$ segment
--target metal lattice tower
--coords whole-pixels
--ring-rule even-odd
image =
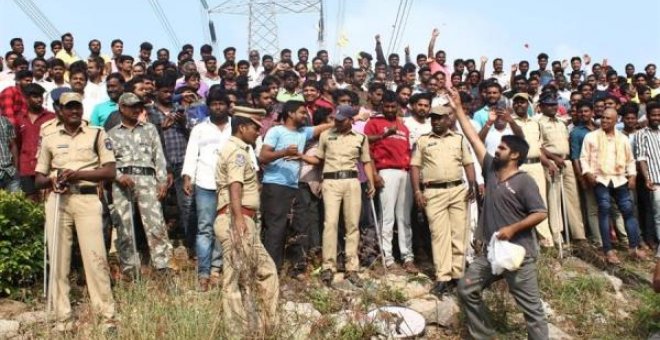
[[[244,15],[248,16],[248,50],[258,49],[262,54],[269,54],[276,56],[279,52],[278,28],[277,19],[277,14],[318,14],[319,18],[318,31],[319,31],[318,38],[319,45],[323,46],[324,36],[324,25],[323,0],[282,0],[278,1],[266,0],[227,0],[216,6],[208,9],[208,14],[235,15]]]

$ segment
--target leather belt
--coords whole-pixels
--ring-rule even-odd
[[[524,162],[524,164],[535,164],[540,162],[540,157],[536,157],[534,158],[527,158]]]
[[[460,180],[453,181],[447,182],[430,182],[424,183],[424,188],[440,189],[444,189],[456,187],[463,184],[464,183],[462,179]]]
[[[127,166],[129,167],[123,167],[117,169],[123,174],[132,175],[134,175],[156,176],[155,175],[155,170],[152,168],[147,167]]]
[[[333,172],[323,173],[323,179],[347,179],[358,178],[358,172],[356,171],[336,171],[338,172]]]
[[[256,217],[256,210],[252,209],[242,206],[241,208],[241,212],[243,215],[253,219]],[[217,211],[217,215],[227,214],[229,211],[229,205],[225,205],[225,206],[221,208]]]
[[[98,191],[96,186],[82,186],[72,185],[74,186],[70,186],[66,189],[69,189],[64,193],[67,194],[73,194],[88,195],[92,194],[97,195]]]

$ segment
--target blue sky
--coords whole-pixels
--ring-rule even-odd
[[[435,47],[447,50],[448,59],[488,57],[491,61],[496,57],[503,57],[506,66],[522,59],[529,59],[534,66],[536,55],[541,52],[549,53],[551,60],[559,60],[589,53],[594,61],[601,62],[604,57],[618,70],[622,70],[625,63],[632,62],[639,71],[649,62],[660,63],[660,1],[629,0],[624,2],[560,0],[549,2],[516,0],[497,2],[486,0],[460,1],[414,0],[410,16],[403,35],[399,53],[403,56],[403,47],[408,43],[413,54],[425,53],[432,28],[439,27],[441,34]],[[76,50],[83,55],[87,54],[87,42],[93,38],[101,39],[105,55],[110,53],[109,44],[113,38],[120,38],[125,42],[124,53],[137,54],[139,43],[150,40],[156,47],[167,47],[174,50],[147,0],[84,1],[80,0],[33,0],[60,32],[72,31],[76,40]],[[338,8],[339,0],[326,0],[326,49],[330,50],[332,60],[336,61],[345,56],[355,56],[361,49],[373,53],[374,35],[380,33],[386,48],[391,33],[399,2],[395,0],[347,0],[343,30],[337,28]],[[159,0],[181,43],[192,43],[196,49],[204,42],[204,22],[198,0]],[[0,51],[8,51],[11,37],[20,36],[26,41],[26,50],[31,56],[33,40],[50,41],[12,0],[0,0]],[[316,39],[318,18],[311,14],[297,15],[282,15],[278,17],[280,49],[287,47],[295,50],[304,46],[313,51],[317,49]],[[245,58],[247,47],[247,17],[217,14],[212,16],[215,23],[220,48],[230,45],[237,47],[239,58]],[[344,31],[349,42],[341,51],[336,46],[336,31]],[[220,4],[222,0],[207,0],[211,6]]]

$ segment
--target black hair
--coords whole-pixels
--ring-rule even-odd
[[[46,44],[44,42],[40,41],[35,41],[33,45],[34,48],[41,47],[46,47]]]
[[[116,79],[120,82],[119,83],[123,85],[125,83],[125,79],[122,74],[118,72],[113,72],[115,73],[111,73],[105,78],[106,83],[110,81],[112,79]]]
[[[153,50],[153,45],[151,43],[147,42],[143,42],[140,46],[140,50],[145,50],[149,51]]]
[[[280,54],[281,58],[285,53],[292,53],[292,51],[290,49],[286,48],[282,50],[281,50]]]
[[[294,112],[304,105],[305,104],[301,101],[295,100],[289,100],[284,103],[281,111],[279,112],[278,117],[278,121],[283,122],[285,122],[287,117],[288,117],[288,114]]]
[[[233,51],[231,52],[236,52],[236,48],[231,46],[226,48],[223,51],[223,55],[226,55],[228,52]]]
[[[13,47],[14,44],[18,42],[21,42],[22,44],[23,40],[21,38],[17,37],[16,38],[12,38],[10,41],[10,47]]]
[[[243,66],[244,65],[249,67],[250,63],[246,60],[239,60],[237,64],[237,67]],[[214,58],[215,60],[215,57],[211,57],[208,59],[211,60],[211,58]]]
[[[411,104],[415,104],[420,100],[428,100],[430,106],[432,99],[432,95],[429,93],[419,93],[412,95],[409,100],[410,105]]]
[[[468,93],[461,91],[460,90],[459,94],[461,101],[461,103],[466,104],[470,104],[473,100],[472,96]]]
[[[316,88],[320,93],[320,84],[316,80],[310,79],[308,79],[304,81],[301,87],[302,88],[304,89],[306,87],[312,87]]]
[[[266,76],[262,81],[261,85],[264,86],[268,87],[273,84],[280,85],[280,82],[278,78],[274,76],[269,76]]]
[[[189,73],[184,76],[184,81],[186,82],[192,78],[202,79],[201,78],[201,76],[199,72],[195,71]]]
[[[309,55],[309,51],[308,49],[303,47],[303,48],[298,49],[297,54],[298,55],[300,55],[301,52],[307,52]]]
[[[33,77],[33,75],[32,71],[28,70],[23,70],[16,72],[15,79],[16,81],[29,77]]]
[[[176,78],[165,75],[162,76],[157,78],[155,82],[155,88],[158,89],[170,87],[174,87],[176,83]]]
[[[120,63],[122,63],[127,60],[134,61],[134,57],[133,57],[129,55],[121,55],[117,58],[117,62]]]
[[[407,84],[400,84],[402,85],[398,85],[395,92],[396,94],[400,94],[401,91],[407,88],[412,91],[412,86],[411,86]]]
[[[200,47],[200,53],[211,53],[213,50],[212,46],[208,44],[205,44]]]
[[[52,49],[56,46],[62,46],[62,42],[59,40],[52,40],[50,44],[50,48]]]
[[[656,109],[660,109],[660,102],[655,101],[651,101],[646,104],[646,109],[647,115],[651,113],[651,111]]]
[[[580,62],[582,61],[580,57],[579,56],[575,56],[571,58],[570,61],[572,64],[575,61],[580,61]]]
[[[181,49],[182,51],[185,50],[190,49],[194,49],[193,45],[188,43],[189,44],[184,44]]]
[[[627,104],[622,105],[619,111],[619,115],[624,116],[631,113],[635,114],[635,116],[637,116],[639,111],[639,106],[637,103],[631,102],[625,103]]]
[[[586,106],[587,107],[591,110],[593,110],[593,102],[588,100],[581,100],[576,104],[576,108],[579,109]]]
[[[382,98],[382,102],[385,103],[390,103],[395,102],[393,103],[398,103],[398,98],[395,92],[388,90],[386,90],[383,94]]]
[[[27,96],[35,95],[36,96],[43,96],[43,95],[46,91],[41,85],[34,83],[29,83],[23,90],[24,94]]]
[[[266,54],[262,56],[262,63],[266,61],[267,60],[273,61],[274,60],[272,56],[267,54]]]
[[[230,102],[228,97],[227,96],[224,91],[220,90],[210,91],[210,89],[206,99],[206,106],[210,106],[211,102],[218,101],[222,102],[226,105],[229,106]]]
[[[328,116],[332,115],[332,111],[330,108],[324,107],[319,107],[315,110],[313,114],[312,124],[315,126],[323,124],[326,122]]]
[[[545,53],[540,53],[537,57],[537,59],[546,59],[546,60],[550,57]]]
[[[19,56],[19,57],[16,58],[13,63],[13,67],[15,68],[19,66],[29,66],[29,62],[24,58]]]
[[[120,39],[115,39],[111,41],[111,46],[112,48],[115,44],[120,43],[123,45],[123,41]]]
[[[49,68],[51,69],[58,66],[65,68],[66,68],[64,61],[60,60],[62,59],[55,58],[51,60],[50,59],[50,63]]]
[[[519,153],[519,158],[517,161],[517,165],[520,166],[525,163],[529,149],[529,144],[525,140],[525,139],[518,136],[512,135],[505,135],[507,136],[502,136],[501,141],[502,143],[506,144],[512,153]]]
[[[41,57],[37,57],[33,59],[32,60],[30,63],[33,69],[34,67],[35,62],[41,61],[45,63],[48,68],[48,63],[45,58]]]
[[[240,116],[233,116],[231,120],[231,131],[232,135],[236,134],[241,126],[252,125],[256,126],[258,128],[259,126],[251,119],[246,117]]]
[[[381,83],[371,83],[368,88],[368,93],[373,93],[380,89],[384,91],[387,91],[385,84]]]

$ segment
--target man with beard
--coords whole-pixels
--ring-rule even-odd
[[[63,49],[58,52],[54,57],[63,61],[67,69],[71,66],[70,65],[79,60],[80,60],[79,56],[76,54],[73,48],[74,44],[74,39],[71,33],[66,33],[61,36],[62,45]],[[65,73],[65,79],[69,80],[68,79],[68,73]]]
[[[281,124],[270,128],[265,136],[259,157],[261,163],[264,167],[261,197],[264,226],[264,246],[274,261],[279,272],[284,262],[285,243],[288,247],[288,251],[291,255],[292,267],[290,275],[295,278],[303,278],[306,268],[305,248],[307,250],[307,225],[297,217],[296,211],[301,209],[293,203],[298,187],[298,183],[301,161],[309,163],[317,163],[317,159],[303,155],[304,149],[307,142],[319,136],[321,132],[331,127],[331,124],[325,124],[314,127],[305,126],[309,120],[303,102],[292,100],[286,102],[278,118]],[[293,209],[293,218],[290,225],[292,230],[287,230],[288,215]],[[286,242],[288,237],[292,238],[290,242]]]
[[[168,237],[160,201],[165,198],[167,190],[167,179],[166,162],[157,129],[154,125],[139,121],[138,117],[144,109],[143,101],[135,94],[126,91],[118,100],[121,117],[121,123],[113,128],[107,133],[114,147],[117,172],[113,182],[112,195],[115,208],[122,222],[117,227],[117,248],[122,268],[122,272],[126,279],[136,278],[141,268],[139,254],[134,252],[138,246],[132,243],[136,240],[131,205],[136,204],[148,242],[152,265],[162,274],[176,268],[171,263],[173,247]]]
[[[117,102],[123,91],[125,81],[123,77],[120,73],[112,73],[106,77],[106,91],[109,98],[108,100],[95,106],[92,112],[90,120],[90,125],[92,126],[103,127],[110,114],[118,110]]]
[[[503,90],[507,90],[510,86],[509,82],[510,82],[509,76],[503,71],[503,61],[501,58],[497,58],[493,60],[493,72],[490,77],[491,78],[495,78],[500,85],[502,86]]]
[[[471,153],[463,136],[451,131],[450,109],[446,107],[434,107],[430,113],[432,132],[419,138],[411,160],[411,180],[416,204],[420,209],[424,209],[428,218],[431,235],[436,284],[430,292],[439,297],[448,292],[464,274],[466,234],[468,230],[466,212],[468,199],[472,199],[477,187]],[[467,187],[463,180],[464,170],[468,181]],[[443,158],[448,162],[437,162]],[[460,103],[460,98],[456,101]]]
[[[412,234],[410,220],[410,212],[412,208],[412,193],[409,174],[410,158],[409,131],[397,114],[400,109],[395,92],[387,91],[383,94],[382,105],[382,114],[369,119],[364,129],[370,144],[370,148],[375,167],[378,172],[375,181],[381,189],[379,194],[381,206],[382,226],[382,243],[385,260],[385,266],[389,268],[395,265],[395,259],[392,251],[393,247],[394,226],[396,222],[398,234],[398,241],[403,268],[410,274],[416,274],[418,271],[414,264],[414,256],[412,250]]]
[[[24,91],[26,86],[32,82],[33,78],[33,73],[28,70],[23,70],[16,73],[15,78],[15,85],[7,88],[0,92],[0,113],[8,119],[10,123],[15,124],[18,115],[22,112],[27,112],[28,106]]]
[[[39,135],[41,127],[44,123],[56,117],[53,112],[47,111],[43,108],[44,95],[45,89],[37,84],[32,83],[27,85],[24,90],[28,105],[28,110],[19,114],[16,118],[17,136],[19,155],[18,160],[19,168],[18,168],[21,181],[21,187],[26,196],[36,201],[39,197],[35,182],[35,174],[34,170],[36,166],[38,146],[40,140]]]
[[[457,118],[466,137],[474,149],[478,162],[482,165],[486,192],[478,229],[474,236],[487,244],[493,235],[499,239],[509,241],[525,248],[525,257],[520,267],[514,271],[504,271],[500,277],[492,274],[491,266],[484,252],[473,261],[458,284],[458,295],[465,308],[469,333],[475,339],[491,338],[496,335],[488,310],[484,303],[482,293],[486,289],[493,283],[502,278],[506,279],[510,292],[523,312],[527,326],[528,338],[533,339],[548,339],[548,327],[541,300],[537,277],[536,260],[537,252],[532,229],[547,217],[547,211],[535,182],[530,176],[519,168],[525,161],[529,147],[525,140],[517,136],[505,136],[497,150],[494,157],[488,154],[476,131],[462,108],[459,94],[452,90],[452,105],[456,111]]]
[[[660,148],[660,103],[656,102],[649,102],[646,107],[648,122],[648,126],[639,132],[638,137],[638,155],[637,159],[640,165],[641,173],[643,175],[645,186],[650,192],[652,200],[653,212],[653,219],[655,227],[656,237],[653,241],[657,243],[660,233],[660,156],[657,152]]]
[[[202,82],[206,83],[210,87],[217,84],[220,84],[222,79],[218,73],[217,60],[216,56],[209,56],[203,60],[204,67],[202,72],[200,72]]]
[[[501,99],[502,87],[499,83],[495,82],[490,82],[485,86],[486,98],[486,105],[474,113],[473,120],[478,124],[478,128],[481,129],[485,126],[490,116],[490,112],[495,110],[497,106]]]
[[[198,259],[198,290],[202,292],[208,291],[209,286],[218,286],[220,282],[220,273],[222,269],[222,250],[220,243],[216,240],[213,228],[217,207],[215,172],[219,153],[226,144],[231,135],[231,120],[228,114],[229,110],[229,99],[219,91],[212,91],[206,99],[206,103],[209,109],[209,117],[192,129],[186,150],[185,158],[182,172],[184,193],[188,196],[194,195],[198,219],[197,223],[196,252]]]

